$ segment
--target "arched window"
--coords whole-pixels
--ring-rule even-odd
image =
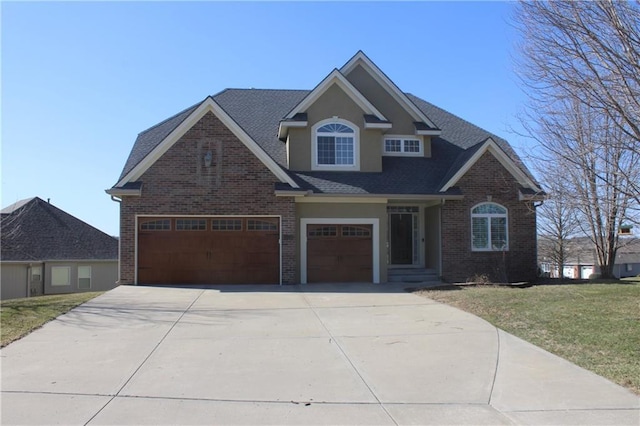
[[[330,168],[334,169],[339,168],[352,168],[357,167],[359,151],[358,148],[358,128],[345,120],[337,119],[330,119],[319,123],[314,127],[313,138],[313,157],[313,165],[315,169]]]
[[[477,251],[502,251],[508,249],[508,216],[506,208],[496,203],[483,203],[477,205],[471,209],[472,250]]]

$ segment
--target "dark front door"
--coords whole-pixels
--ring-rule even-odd
[[[413,264],[413,214],[409,213],[390,213],[390,256],[391,264],[400,265],[409,264]]]

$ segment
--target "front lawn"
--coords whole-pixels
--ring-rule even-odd
[[[34,330],[40,327],[47,322],[67,312],[73,308],[103,293],[104,292],[87,292],[81,293],[43,296],[9,300],[0,302],[0,347],[3,347],[12,342],[28,334]]]
[[[502,329],[626,387],[640,395],[640,277],[613,283],[604,283],[544,285],[527,288],[511,288],[486,285],[477,287],[453,286],[436,289],[418,290],[418,294],[456,307],[481,317]]]

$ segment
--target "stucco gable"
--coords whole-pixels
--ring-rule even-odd
[[[363,86],[356,83],[358,81],[364,82],[364,73],[368,74],[371,78],[399,104],[414,121],[420,134],[439,135],[441,131],[436,124],[419,108],[413,103],[405,93],[400,90],[396,84],[361,51],[358,51],[339,71],[344,75],[353,83],[368,94],[373,93],[369,90],[366,90]],[[369,84],[371,89],[375,88]]]

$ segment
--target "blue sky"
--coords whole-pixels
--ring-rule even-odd
[[[521,156],[526,156],[527,144],[509,130],[518,126],[516,116],[526,99],[518,85],[513,59],[518,35],[509,23],[513,3],[497,2],[328,3],[112,2],[23,3],[1,2],[2,95],[2,206],[36,195],[110,234],[118,236],[118,205],[103,191],[115,184],[138,132],[227,87],[311,89],[335,67],[340,67],[361,48],[402,90],[415,94],[471,122],[511,141]]]

